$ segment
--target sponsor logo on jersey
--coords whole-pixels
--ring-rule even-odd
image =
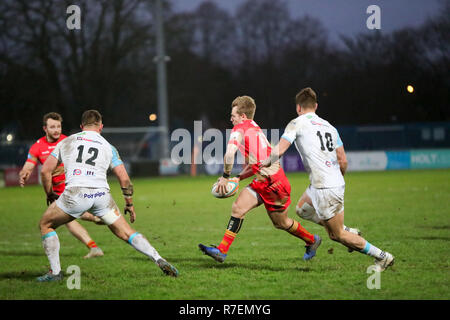
[[[43,151],[42,154],[46,154],[50,153],[50,151]]]
[[[328,159],[325,163],[326,166],[331,167],[333,165],[338,165],[338,164],[337,160],[332,161],[328,161]]]
[[[311,123],[314,125],[324,126],[328,127],[328,125],[314,121],[315,120],[311,120]]]
[[[105,192],[97,192],[94,194],[86,194],[85,192],[84,197],[85,198],[94,198],[101,197],[105,195]]]
[[[74,175],[81,175],[82,171],[79,169],[74,169],[73,174]]]
[[[90,139],[85,138],[81,137],[77,137],[77,140],[81,140],[91,142],[93,141]]]
[[[77,137],[77,140],[81,140],[95,143],[99,144],[103,144],[100,142],[95,140],[89,139],[82,137]]]

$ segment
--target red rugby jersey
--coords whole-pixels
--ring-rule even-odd
[[[38,163],[43,164],[47,158],[59,142],[68,137],[62,134],[56,142],[51,143],[47,141],[46,136],[39,139],[32,145],[29,151],[27,161],[37,165]],[[64,167],[62,163],[53,171],[52,175],[52,179],[53,191],[58,194],[60,194],[64,191],[65,185],[65,180]]]
[[[279,168],[279,162],[276,163],[267,168],[263,168],[259,171],[258,163],[266,159],[270,156],[272,149],[270,144],[260,127],[252,120],[245,120],[241,123],[234,126],[230,136],[229,144],[235,144],[243,155],[245,157],[246,163],[252,164],[252,170],[254,174],[260,173],[266,176],[274,174]]]

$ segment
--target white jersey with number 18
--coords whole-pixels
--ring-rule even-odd
[[[107,178],[107,170],[123,163],[121,160],[117,151],[112,145],[98,133],[94,131],[83,131],[72,135],[60,142],[56,147],[51,154],[60,161],[64,163],[65,174],[66,178],[66,188],[76,187],[105,188],[109,189]]]
[[[336,153],[336,148],[342,146],[343,144],[336,129],[330,123],[311,112],[302,115],[294,119],[288,124],[282,137],[291,143],[295,142],[296,147],[302,159],[305,169],[310,175],[310,181],[312,186],[316,188],[329,188],[343,186],[345,182],[341,172]]]

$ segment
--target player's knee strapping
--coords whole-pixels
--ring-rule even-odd
[[[110,225],[117,221],[117,219],[119,219],[121,215],[113,209],[112,209],[109,211],[104,215],[100,217],[103,222],[107,225],[109,226]]]
[[[315,209],[312,206],[305,202],[302,202],[304,203],[300,206],[297,205],[296,208],[296,212],[298,216],[306,220],[312,221],[313,222],[319,224],[320,220],[316,213]]]

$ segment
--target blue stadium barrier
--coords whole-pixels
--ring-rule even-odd
[[[346,152],[348,163],[348,171],[377,171],[390,170],[413,169],[427,169],[450,168],[450,149],[423,149],[419,150],[399,151],[360,151],[356,152],[352,151]],[[291,152],[283,157],[283,166],[286,172],[305,171],[300,156],[296,153]]]

